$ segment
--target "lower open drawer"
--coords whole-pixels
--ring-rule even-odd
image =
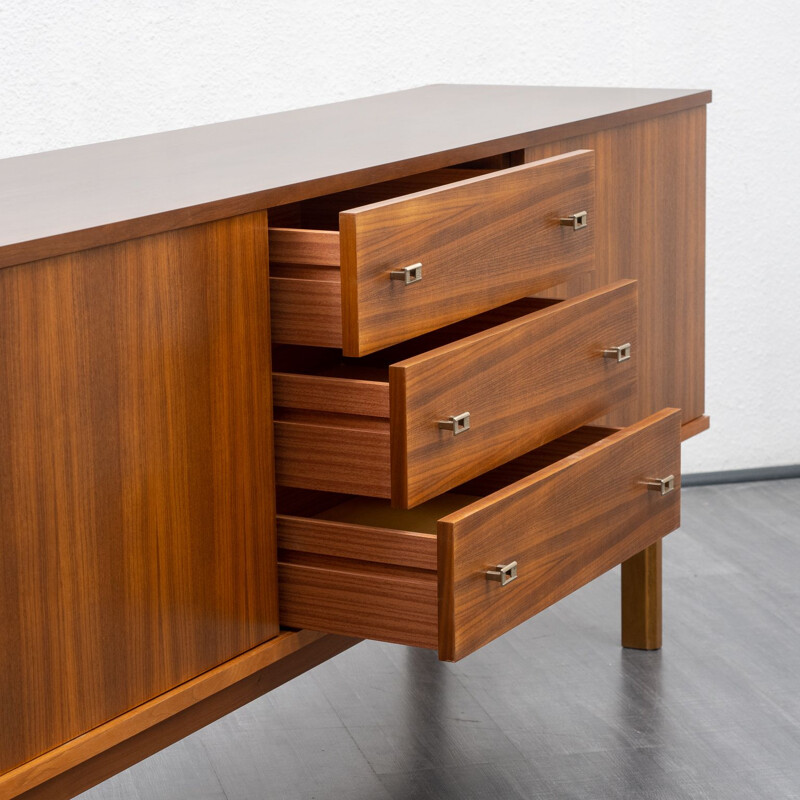
[[[388,500],[295,492],[279,500],[278,528],[280,621],[283,625],[438,649],[440,659],[454,661],[462,658],[666,535],[679,526],[680,412],[668,408],[621,430],[583,427],[413,509],[391,509]]]

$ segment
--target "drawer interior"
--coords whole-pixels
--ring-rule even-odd
[[[563,301],[553,298],[527,297],[464,319],[362,357],[347,357],[326,348],[318,348],[275,344],[273,348],[273,371],[278,372],[292,372],[364,380],[388,380],[388,367],[392,364],[487,330],[557,304]]]
[[[487,162],[474,162],[425,172],[355,188],[273,208],[269,213],[269,224],[271,228],[295,230],[299,232],[312,230],[339,231],[339,212],[346,210],[430,189],[504,169],[513,164],[500,162],[491,165]]]
[[[526,162],[524,150],[516,150],[437,169],[418,173],[284,205],[272,207],[269,212],[269,225],[274,228],[338,231],[338,214],[344,210],[397,197],[520,165]]]

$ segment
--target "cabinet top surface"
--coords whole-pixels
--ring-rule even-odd
[[[705,104],[712,96],[704,90],[448,85],[432,86],[222,123],[0,160],[0,267],[7,266],[250,211],[597,130]]]

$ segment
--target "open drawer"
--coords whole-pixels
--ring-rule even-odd
[[[320,350],[315,357],[276,347],[273,379],[276,479],[279,485],[392,499],[396,507],[409,508],[607,413],[613,406],[630,398],[636,389],[637,282],[622,281],[562,302],[525,298],[362,359],[347,360],[332,351]]]
[[[680,412],[669,408],[621,431],[587,426],[410,511],[394,510],[384,501],[336,496],[291,497],[278,516],[280,622],[284,625],[437,649],[442,660],[459,660],[679,527],[680,441]]]
[[[348,356],[361,356],[566,281],[594,268],[594,152],[574,152],[469,178],[339,212],[337,230],[272,227],[269,240],[270,261],[271,325],[273,342],[339,348]]]

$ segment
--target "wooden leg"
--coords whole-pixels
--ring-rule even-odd
[[[662,541],[658,541],[626,561],[622,563],[621,609],[622,625],[621,643],[623,647],[648,650],[661,649],[662,641],[662,577],[661,573],[662,551]]]

